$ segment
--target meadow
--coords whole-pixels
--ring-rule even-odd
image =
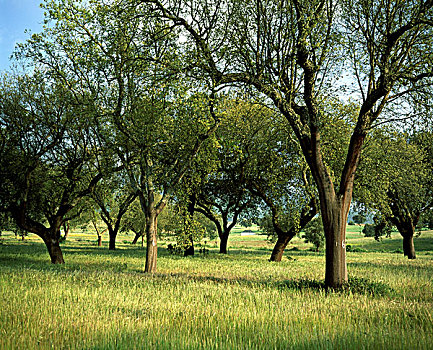
[[[0,349],[278,349],[433,349],[433,231],[425,231],[414,240],[418,258],[409,262],[401,252],[401,237],[396,234],[379,242],[363,237],[358,226],[348,226],[347,240],[352,250],[347,253],[348,268],[354,287],[341,291],[327,291],[321,287],[324,277],[324,253],[310,251],[310,246],[297,237],[289,246],[280,264],[268,262],[272,245],[264,235],[242,235],[243,228],[236,228],[229,240],[229,255],[218,255],[216,241],[206,242],[208,253],[186,258],[168,254],[165,240],[159,243],[158,272],[153,275],[143,274],[145,249],[131,245],[132,236],[120,235],[117,251],[108,251],[106,241],[103,247],[96,247],[96,235],[86,232],[72,232],[62,247],[66,262],[64,266],[51,266],[45,247],[37,237],[29,236],[23,241],[5,232],[0,239]]]

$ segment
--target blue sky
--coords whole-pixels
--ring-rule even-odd
[[[0,71],[8,70],[10,63],[9,58],[11,55],[17,42],[24,42],[30,35],[24,33],[25,29],[29,29],[33,32],[40,32],[42,28],[43,15],[43,11],[39,6],[41,0],[0,0]]]

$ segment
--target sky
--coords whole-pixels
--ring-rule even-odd
[[[24,32],[27,28],[33,33],[42,31],[43,11],[39,5],[42,0],[0,0],[0,72],[8,70],[11,63],[9,59],[14,49],[16,43],[23,42],[28,38],[30,34]]]

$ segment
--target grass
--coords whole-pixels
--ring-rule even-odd
[[[289,250],[281,263],[268,263],[271,246],[263,235],[241,236],[239,230],[229,240],[230,251],[228,256],[218,255],[214,242],[207,243],[210,254],[186,258],[169,255],[165,248],[167,242],[159,242],[158,274],[143,274],[144,250],[125,243],[131,240],[130,236],[119,236],[118,250],[112,252],[95,246],[96,236],[75,232],[62,246],[67,264],[63,266],[51,266],[45,248],[36,237],[30,236],[23,242],[9,235],[3,236],[0,247],[0,349],[297,349],[431,349],[433,342],[433,257],[431,253],[432,231],[415,239],[418,259],[410,261],[394,251],[401,247],[401,239],[396,235],[379,243],[364,237],[355,230],[347,234],[348,244],[363,248],[367,252],[348,252],[348,272],[358,288],[329,293],[321,287],[324,275],[324,254],[307,251],[310,246],[295,240],[289,248],[297,246],[300,250]],[[385,289],[383,293],[371,293],[362,287]]]

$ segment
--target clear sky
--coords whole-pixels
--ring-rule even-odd
[[[26,28],[34,32],[40,32],[42,28],[43,16],[43,11],[39,6],[41,0],[0,0],[0,71],[8,70],[10,63],[9,57],[10,57],[14,49],[16,43],[25,41],[30,36],[24,32]]]

